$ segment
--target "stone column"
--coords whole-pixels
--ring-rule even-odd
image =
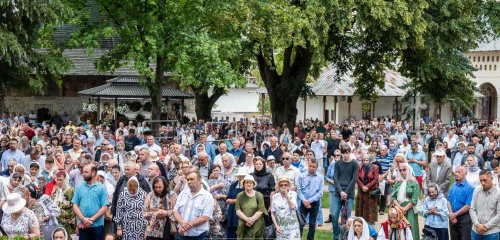
[[[500,121],[500,96],[497,96],[496,103],[496,109],[495,109],[496,111],[494,112],[495,118],[497,121]]]

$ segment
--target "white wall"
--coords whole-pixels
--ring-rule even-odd
[[[241,89],[231,88],[227,95],[223,95],[217,100],[215,108],[211,111],[214,113],[255,113],[259,112],[258,108],[259,94],[257,93],[257,89]]]

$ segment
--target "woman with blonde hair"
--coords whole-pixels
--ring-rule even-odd
[[[26,172],[24,165],[18,164],[14,166],[13,172],[16,173],[16,172],[21,174],[22,176],[21,184],[24,186],[29,185],[31,182],[32,184],[31,178]]]

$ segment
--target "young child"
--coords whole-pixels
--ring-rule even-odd
[[[110,233],[105,236],[105,240],[117,240],[118,238],[116,234]]]
[[[29,171],[29,177],[30,177],[32,184],[33,182],[36,186],[40,185],[38,183],[38,178],[40,175],[40,165],[36,162],[34,162],[30,164]]]

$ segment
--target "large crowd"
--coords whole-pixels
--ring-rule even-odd
[[[369,120],[348,119],[340,125],[311,119],[300,121],[294,126],[275,126],[268,119],[252,118],[229,121],[205,122],[201,121],[169,122],[153,132],[147,122],[118,123],[117,128],[89,121],[75,124],[67,118],[37,123],[31,117],[13,114],[5,115],[0,124],[0,150],[2,169],[0,180],[1,234],[10,237],[56,239],[106,240],[121,239],[301,239],[302,235],[315,240],[316,227],[332,222],[332,239],[364,240],[375,239],[405,240],[420,239],[489,239],[498,240],[500,229],[500,165],[500,129],[497,125],[465,120],[450,124],[420,121],[415,130],[408,122],[394,120],[390,116]],[[322,204],[329,203],[328,216],[323,216]]]

